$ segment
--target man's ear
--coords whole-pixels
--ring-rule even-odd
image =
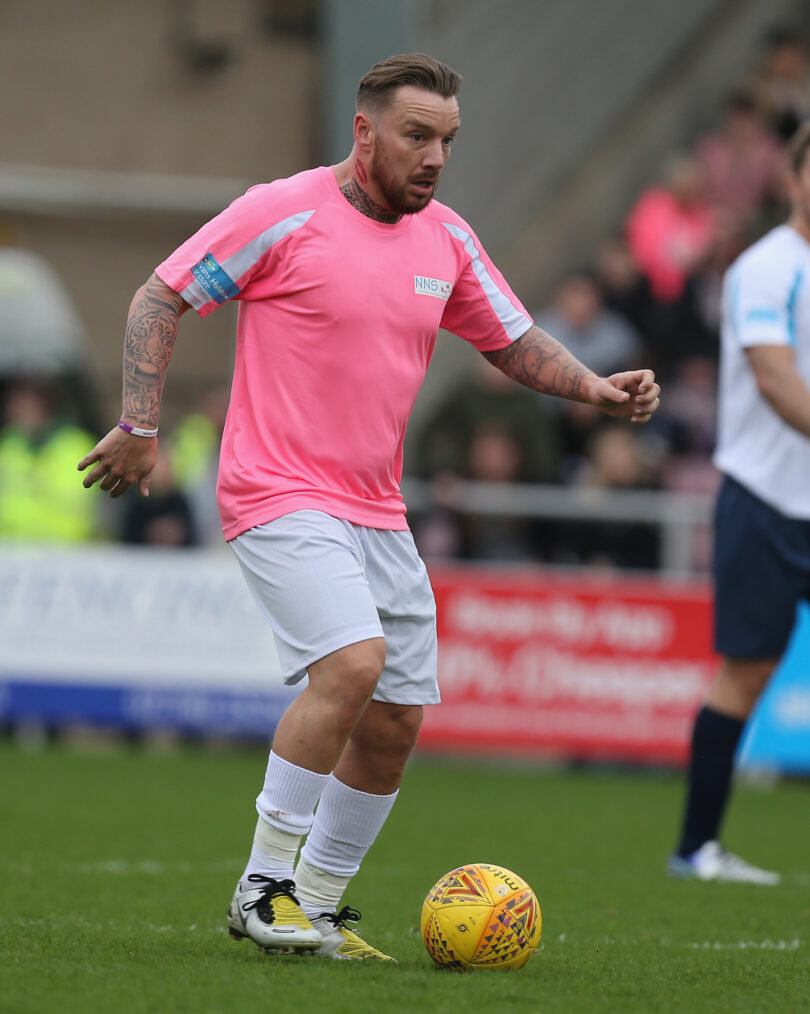
[[[373,121],[367,113],[361,112],[357,112],[354,119],[354,140],[358,150],[366,154],[372,149],[375,133],[375,126]]]

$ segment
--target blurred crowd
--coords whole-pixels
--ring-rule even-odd
[[[717,480],[709,458],[713,447],[722,275],[737,254],[786,215],[786,143],[799,123],[810,115],[810,50],[800,34],[780,29],[764,40],[758,64],[730,89],[716,123],[688,149],[671,152],[657,178],[641,190],[617,233],[604,237],[590,262],[560,278],[547,305],[533,308],[533,319],[599,375],[652,365],[664,390],[661,411],[647,428],[619,425],[587,406],[547,398],[514,385],[484,360],[451,389],[409,436],[408,470],[431,485],[434,504],[410,514],[415,537],[424,557],[649,568],[660,564],[659,535],[653,524],[622,522],[595,524],[469,515],[458,509],[452,492],[460,478],[488,483],[539,483],[581,490],[663,490],[711,494]],[[116,502],[83,488],[75,465],[108,427],[96,415],[81,325],[65,290],[44,261],[6,241],[0,251],[0,539],[75,542],[101,538],[136,545],[186,547],[221,542],[214,498],[219,442],[228,406],[225,388],[205,392],[198,407],[160,440],[160,454],[148,500],[131,494]]]

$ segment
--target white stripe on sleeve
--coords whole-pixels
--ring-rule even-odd
[[[235,284],[239,285],[239,279],[276,243],[305,224],[314,213],[315,209],[295,214],[277,223],[265,230],[243,247],[222,262],[222,267]]]
[[[515,309],[508,297],[500,290],[492,278],[481,258],[480,253],[471,234],[451,223],[443,222],[442,224],[455,238],[460,240],[472,260],[472,268],[481,285],[483,291],[509,338],[513,341],[522,336],[532,326],[532,321],[522,313]]]
[[[262,232],[222,262],[220,266],[235,285],[239,288],[239,281],[274,244],[304,225],[314,213],[314,209],[297,213],[275,224]],[[195,277],[179,295],[197,311],[212,301],[212,297],[203,287]]]
[[[205,291],[195,277],[189,284],[180,294],[185,301],[196,310],[200,310],[206,304],[213,301],[211,296]]]

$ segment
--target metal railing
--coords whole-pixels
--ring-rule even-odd
[[[525,518],[563,521],[644,523],[658,527],[660,535],[660,572],[672,577],[687,577],[696,573],[695,561],[697,540],[711,523],[713,499],[704,495],[642,490],[614,490],[591,488],[573,488],[544,485],[496,483],[462,480],[438,487],[429,481],[406,477],[402,483],[403,496],[410,512],[424,511],[437,504],[464,514],[505,518]]]

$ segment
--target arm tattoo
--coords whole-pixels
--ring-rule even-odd
[[[510,345],[502,349],[484,352],[485,358],[509,377],[531,389],[577,401],[584,401],[581,388],[584,378],[594,374],[585,367],[560,343],[535,325]]]
[[[123,414],[125,418],[137,420],[150,426],[157,426],[163,385],[170,358],[176,338],[179,316],[188,307],[184,300],[153,274],[147,282],[136,294],[129,312],[124,345],[124,373]]]
[[[402,216],[394,213],[372,200],[361,187],[356,178],[352,177],[350,181],[341,188],[342,193],[352,206],[371,219],[387,224],[396,224]]]

